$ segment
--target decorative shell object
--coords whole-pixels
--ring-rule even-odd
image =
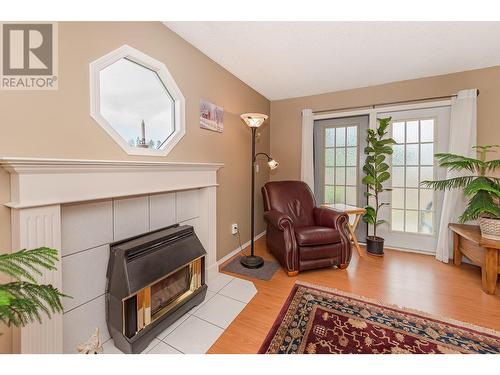
[[[99,338],[99,328],[96,328],[95,332],[91,335],[87,341],[78,345],[77,350],[80,354],[100,354],[103,352],[103,348]]]

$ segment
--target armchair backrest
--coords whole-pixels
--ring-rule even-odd
[[[273,181],[265,184],[262,188],[262,192],[265,211],[272,210],[276,210],[290,216],[295,227],[310,226],[314,226],[313,210],[315,206],[315,199],[308,185],[301,181]]]

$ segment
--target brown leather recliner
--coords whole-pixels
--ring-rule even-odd
[[[295,276],[301,271],[317,268],[336,266],[342,269],[347,267],[351,258],[351,244],[347,228],[348,216],[343,213],[336,212],[331,209],[316,207],[314,196],[306,183],[299,181],[279,181],[266,183],[262,189],[265,212],[264,217],[267,222],[267,247],[283,266],[289,276]]]

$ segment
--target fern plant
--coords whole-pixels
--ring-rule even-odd
[[[382,206],[390,204],[385,202],[380,202],[379,196],[382,192],[392,190],[383,187],[383,183],[390,178],[389,165],[385,162],[386,156],[393,154],[392,145],[396,143],[392,138],[385,138],[387,132],[387,128],[391,121],[391,117],[387,118],[378,119],[378,129],[368,129],[367,142],[367,147],[365,147],[364,152],[367,156],[363,168],[365,175],[362,181],[368,187],[368,192],[364,193],[366,197],[373,198],[375,204],[374,207],[370,205],[365,206],[366,213],[363,216],[363,220],[369,224],[373,224],[373,238],[377,238],[377,226],[386,221],[378,219],[379,210]]]
[[[494,177],[490,175],[500,168],[500,159],[490,160],[486,160],[487,153],[495,151],[500,145],[489,145],[487,146],[473,146],[480,158],[476,159],[449,153],[436,153],[434,157],[438,160],[439,166],[447,168],[450,171],[458,171],[465,172],[464,175],[443,180],[433,181],[424,181],[420,184],[437,190],[458,189],[462,189],[465,196],[468,200],[468,205],[463,213],[458,219],[462,223],[482,217],[487,217],[493,219],[500,219],[500,178]]]
[[[38,284],[34,277],[37,275],[42,275],[42,270],[56,270],[55,265],[58,260],[57,250],[45,247],[29,250],[22,250],[17,252],[6,254],[0,254],[0,272],[12,277],[13,281],[5,284],[0,284],[0,321],[9,326],[24,326],[35,321],[41,322],[41,318],[44,313],[50,318],[52,314],[62,312],[62,308],[61,297],[67,297],[57,289],[51,285]]]

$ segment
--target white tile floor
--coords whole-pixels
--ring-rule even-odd
[[[157,336],[143,352],[145,354],[199,354],[206,353],[213,344],[256,294],[257,290],[252,282],[220,273],[219,276],[207,284],[208,288],[207,294],[204,302],[191,310]],[[122,354],[122,352],[114,346],[112,338],[103,345],[104,354]]]

